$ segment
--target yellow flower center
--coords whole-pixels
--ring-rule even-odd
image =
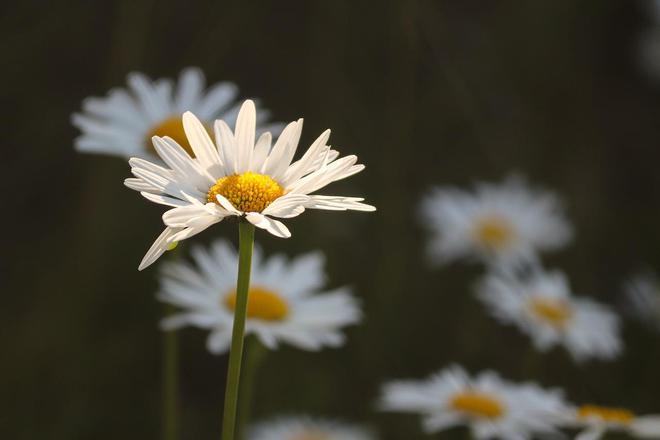
[[[621,408],[611,408],[592,405],[584,405],[578,409],[577,416],[581,419],[589,419],[596,418],[606,422],[627,425],[633,421],[634,415],[631,411]]]
[[[466,414],[470,416],[481,418],[495,419],[501,417],[505,412],[504,405],[496,398],[488,394],[471,391],[467,391],[461,393],[455,394],[450,401],[450,406],[455,410]]]
[[[506,220],[496,216],[492,216],[480,220],[477,224],[474,233],[477,241],[487,248],[494,250],[498,250],[507,246],[513,239],[515,234],[512,225]]]
[[[252,287],[249,291],[248,295],[247,314],[247,318],[254,318],[269,321],[282,321],[288,314],[289,310],[287,302],[278,294],[262,287]],[[224,297],[224,305],[229,309],[233,311],[235,310],[237,298],[234,291]]]
[[[269,176],[250,172],[246,172],[242,174],[236,174],[220,178],[209,190],[207,196],[208,202],[213,202],[218,203],[215,195],[222,195],[238,210],[244,212],[261,212],[275,200],[284,194],[284,189],[274,180]]]
[[[542,297],[531,298],[529,306],[531,313],[538,318],[556,328],[564,328],[572,316],[573,315],[573,311],[569,304],[563,299],[546,298]]]
[[[182,121],[182,117],[180,116],[172,116],[166,119],[151,129],[145,141],[148,148],[155,153],[152,141],[152,136],[157,136],[161,137],[168,136],[178,143],[191,157],[195,157],[194,153],[186,136]],[[204,125],[208,133],[211,134],[211,130],[208,126]]]

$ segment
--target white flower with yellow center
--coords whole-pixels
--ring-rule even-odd
[[[529,335],[538,350],[546,351],[557,345],[563,345],[577,362],[588,358],[611,359],[617,356],[622,350],[622,344],[619,333],[619,317],[605,306],[588,299],[574,297],[571,293],[565,276],[559,272],[546,272],[538,271],[524,279],[496,274],[486,275],[477,287],[477,296],[488,306],[490,313],[502,323],[515,325],[523,332]]]
[[[441,263],[460,258],[468,257],[489,261],[496,260],[503,263],[514,263],[533,258],[536,252],[556,249],[565,245],[571,238],[572,230],[564,215],[560,201],[551,193],[529,189],[521,179],[510,178],[501,184],[478,184],[474,192],[469,192],[453,188],[436,188],[422,201],[421,212],[424,223],[433,234],[427,247],[430,257]]]
[[[397,381],[386,384],[383,388],[381,407],[386,411],[420,413],[423,417],[423,426],[426,432],[431,433],[459,425],[468,425],[475,439],[488,439],[495,438],[521,440],[530,439],[534,433],[547,433],[554,432],[558,414],[566,409],[561,393],[556,390],[545,390],[532,383],[514,384],[501,379],[496,373],[488,371],[471,378],[462,368],[455,366],[437,373],[426,380],[416,381]]]
[[[606,407],[594,405],[585,405],[583,406],[569,409],[565,414],[566,425],[572,427],[582,429],[582,431],[576,438],[576,440],[597,440],[603,437],[607,431],[615,431],[624,432],[633,437],[640,438],[647,438],[656,439],[660,438],[660,415],[636,416],[632,411],[622,408]]]
[[[655,330],[660,331],[660,281],[655,273],[649,271],[639,274],[628,281],[625,286],[625,291],[631,310],[635,316]]]
[[[290,416],[275,419],[271,421],[262,422],[254,426],[248,431],[247,440],[374,440],[375,438],[371,432],[361,427],[347,424],[338,421],[318,418],[314,418],[303,416]]]
[[[264,345],[273,349],[282,341],[306,350],[318,350],[325,346],[334,347],[343,345],[345,338],[341,328],[361,321],[361,311],[349,288],[339,288],[329,292],[319,293],[325,279],[322,253],[309,253],[289,261],[282,255],[276,255],[264,260],[259,249],[255,246],[247,310],[246,334],[255,334]],[[230,344],[236,299],[235,293],[238,261],[238,256],[233,247],[223,240],[218,240],[207,250],[201,247],[193,247],[192,254],[195,265],[180,261],[163,263],[161,273],[161,289],[158,296],[160,300],[178,306],[182,311],[163,320],[162,327],[168,330],[188,326],[211,330],[206,344],[210,352],[217,354],[227,352]]]
[[[82,131],[82,135],[75,140],[75,147],[82,152],[105,154],[128,158],[139,157],[151,160],[158,160],[151,140],[153,136],[168,136],[174,140],[190,154],[192,153],[181,122],[181,117],[184,112],[191,111],[199,117],[207,130],[211,130],[214,119],[221,118],[231,124],[235,122],[239,107],[234,101],[239,91],[234,83],[222,82],[205,89],[205,77],[199,68],[188,68],[183,70],[177,83],[167,79],[152,81],[141,73],[131,73],[128,77],[128,88],[114,88],[104,98],[92,97],[84,100],[82,106],[83,112],[72,115],[72,123]],[[274,124],[261,129],[277,131],[281,130],[281,124]],[[261,123],[268,117],[267,111],[260,111]]]
[[[173,138],[154,136],[153,141],[156,150],[169,169],[139,158],[129,160],[134,178],[125,179],[128,187],[139,191],[148,200],[171,207],[162,217],[167,227],[145,256],[139,268],[143,269],[152,263],[174,242],[188,238],[231,216],[241,216],[257,227],[264,229],[276,236],[285,238],[291,235],[286,226],[274,218],[292,218],[309,209],[374,211],[375,207],[361,203],[363,198],[310,194],[331,183],[357,173],[364,169],[353,155],[339,158],[339,153],[327,145],[330,129],[321,134],[299,160],[292,162],[302,130],[302,119],[288,124],[271,149],[271,135],[268,131],[255,140],[256,114],[254,103],[248,100],[243,105],[238,116],[234,133],[223,120],[217,120],[214,127],[217,145],[212,141],[202,123],[190,111],[183,114],[183,127],[195,155],[193,159]]]

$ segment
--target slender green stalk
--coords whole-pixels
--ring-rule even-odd
[[[267,348],[254,335],[246,339],[245,360],[241,375],[241,386],[239,394],[238,411],[238,421],[236,427],[236,437],[240,439],[245,438],[244,433],[244,429],[248,422],[251,414],[254,391],[257,373],[268,352]]]
[[[239,224],[239,255],[238,276],[236,292],[236,303],[234,313],[234,319],[229,357],[229,361],[225,393],[224,410],[222,432],[222,440],[234,440],[239,384],[244,341],[245,322],[246,318],[252,254],[254,239],[254,226],[242,219]]]
[[[162,440],[176,440],[178,437],[178,386],[179,366],[178,362],[179,354],[179,344],[177,330],[163,331],[162,375]],[[165,303],[164,310],[164,315],[167,316],[174,311],[174,306]]]

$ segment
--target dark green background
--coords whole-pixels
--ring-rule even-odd
[[[294,236],[288,241],[257,234],[265,249],[293,254],[320,248],[327,253],[332,286],[353,284],[367,312],[364,325],[350,329],[348,346],[315,354],[287,348],[271,354],[259,376],[254,412],[259,416],[300,411],[372,423],[384,439],[422,439],[416,417],[374,413],[380,383],[389,378],[422,377],[455,361],[474,371],[491,367],[514,380],[530,379],[565,388],[571,399],[629,406],[642,412],[660,412],[659,337],[633,322],[625,322],[625,355],[614,363],[592,362],[577,366],[560,348],[542,356],[534,353],[527,337],[490,319],[470,293],[481,268],[460,263],[433,270],[423,259],[424,236],[415,217],[420,198],[431,184],[468,184],[475,179],[501,179],[513,170],[563,194],[578,234],[572,246],[546,259],[548,266],[566,269],[577,292],[620,306],[622,280],[643,263],[660,267],[660,211],[658,207],[660,119],[660,90],[641,75],[635,58],[637,35],[651,24],[641,3],[629,1],[378,1],[166,2],[132,1],[4,2],[0,18],[2,147],[3,169],[2,305],[0,311],[0,436],[4,439],[149,439],[158,437],[160,335],[156,326],[161,309],[154,299],[156,270],[137,271],[137,263],[160,230],[160,209],[121,185],[129,170],[123,159],[75,154],[71,143],[77,133],[68,120],[84,98],[123,84],[128,71],[141,70],[154,77],[175,76],[186,65],[202,66],[210,81],[229,80],[239,83],[243,96],[259,96],[280,121],[305,116],[302,144],[307,145],[327,126],[334,130],[330,141],[345,154],[358,154],[367,171],[331,186],[326,193],[363,196],[380,209],[376,214],[311,212],[287,222]],[[217,439],[226,357],[213,357],[203,349],[204,333],[192,330],[183,332],[183,439]],[[235,224],[220,224],[192,241],[205,243],[217,236],[236,238]],[[464,436],[459,428],[437,437]]]

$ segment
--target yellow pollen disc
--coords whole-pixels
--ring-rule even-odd
[[[217,180],[216,184],[212,186],[208,192],[207,197],[207,202],[218,203],[215,195],[223,195],[237,209],[243,212],[261,212],[276,199],[284,195],[284,189],[274,180],[270,176],[249,172],[238,174],[223,177]]]
[[[611,408],[592,405],[586,405],[578,408],[578,417],[582,419],[587,419],[596,418],[606,422],[615,423],[626,425],[630,424],[634,420],[634,415],[631,411],[621,408]]]
[[[146,143],[148,148],[155,152],[152,142],[152,137],[157,136],[161,137],[168,136],[178,143],[191,157],[195,156],[189,143],[184,129],[181,116],[173,116],[161,122],[150,130],[147,136]],[[210,133],[210,128],[205,126],[206,130]]]
[[[569,304],[564,300],[539,297],[531,299],[529,306],[531,312],[537,317],[556,328],[563,328],[574,314]]]
[[[267,289],[259,287],[254,287],[249,290],[248,296],[247,317],[259,319],[267,321],[282,321],[288,314],[288,304],[281,296]],[[229,309],[234,311],[236,306],[236,293],[232,292],[224,297],[224,305]]]
[[[509,222],[501,218],[493,216],[485,218],[479,221],[474,232],[478,242],[488,248],[496,250],[504,248],[511,242],[514,237],[514,230]]]
[[[454,395],[450,402],[450,406],[455,410],[474,417],[482,418],[495,419],[500,417],[505,413],[505,409],[502,403],[493,396],[483,393],[469,391],[460,393]]]

